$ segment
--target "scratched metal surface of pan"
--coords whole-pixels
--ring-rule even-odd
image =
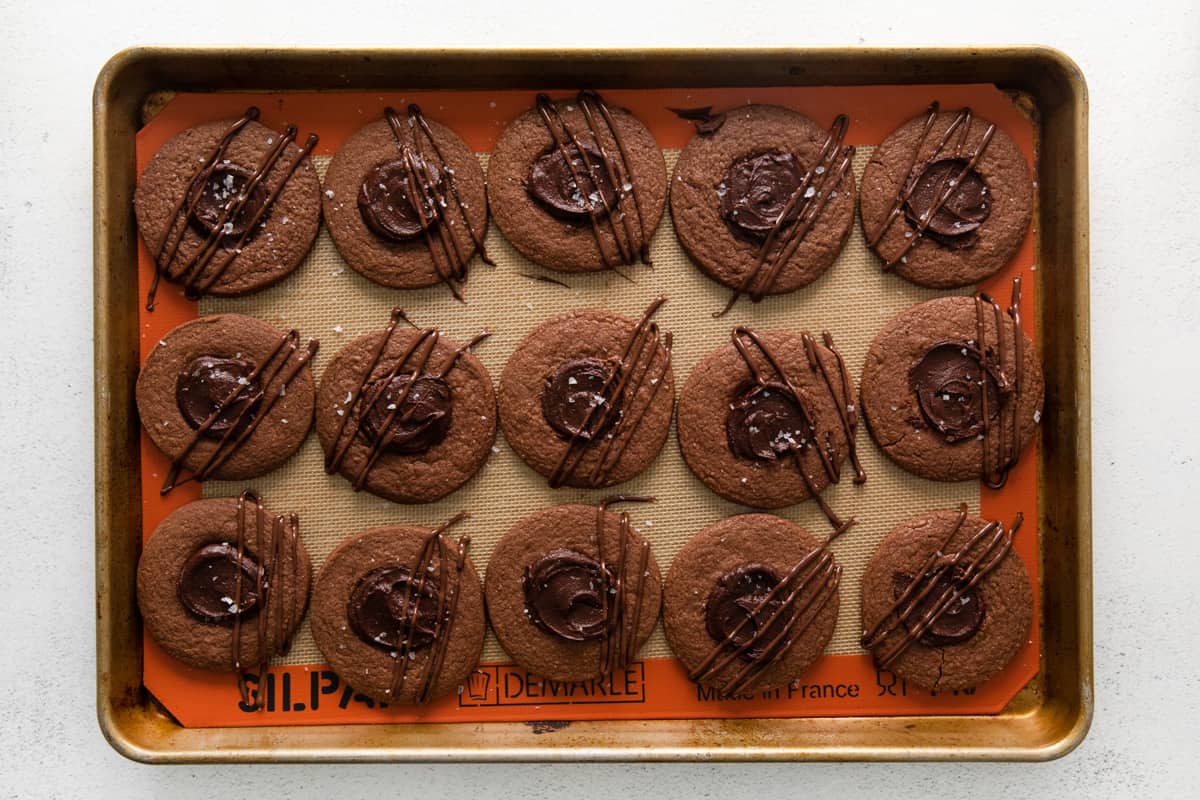
[[[277,50],[241,48],[138,48],[116,54],[99,75],[94,94],[94,154],[97,712],[101,730],[116,750],[133,759],[150,762],[300,761],[841,760],[1051,759],[1067,753],[1085,737],[1092,715],[1090,375],[1088,300],[1087,92],[1082,74],[1065,55],[1040,46],[986,48],[865,48],[694,50],[534,51]],[[1045,413],[1039,459],[1042,654],[1039,675],[998,715],[581,721],[547,734],[523,723],[348,725],[190,729],[179,726],[143,689],[141,677],[141,632],[133,589],[141,523],[138,423],[132,395],[138,369],[136,234],[131,199],[135,181],[134,138],[150,100],[164,92],[420,89],[615,88],[852,85],[990,82],[1030,103],[1037,122],[1039,205],[1036,219],[1039,306],[1035,324],[1047,378]]]

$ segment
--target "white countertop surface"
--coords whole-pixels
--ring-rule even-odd
[[[257,9],[245,0],[181,4],[152,0],[81,4],[0,1],[0,458],[0,536],[5,552],[0,583],[0,795],[15,797],[377,797],[413,793],[422,798],[516,794],[528,799],[592,796],[791,797],[887,797],[1194,796],[1200,779],[1200,698],[1194,665],[1200,650],[1200,524],[1196,510],[1200,323],[1200,144],[1200,10],[1194,2],[1055,3],[1048,0],[883,4],[865,2],[607,2],[596,4],[490,2],[378,0],[363,7],[297,2]],[[620,46],[997,44],[1029,42],[1057,46],[1079,62],[1090,85],[1096,716],[1090,735],[1076,752],[1051,764],[336,766],[149,767],[127,762],[99,735],[94,708],[91,235],[91,90],[99,67],[117,50],[136,44],[262,44],[332,46]]]

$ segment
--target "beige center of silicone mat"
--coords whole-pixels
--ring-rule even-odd
[[[277,286],[245,298],[206,298],[200,302],[200,315],[231,312],[255,316],[282,329],[294,328],[322,343],[313,368],[318,379],[329,360],[354,337],[384,328],[391,308],[401,305],[417,326],[438,328],[453,341],[464,342],[485,327],[493,335],[474,351],[497,382],[508,356],[537,323],[575,307],[603,307],[636,319],[659,293],[670,297],[655,319],[674,336],[673,367],[678,392],[693,368],[706,354],[729,341],[731,328],[742,323],[761,330],[830,331],[857,384],[870,342],[887,321],[904,308],[948,292],[923,289],[881,271],[879,261],[868,251],[857,220],[843,252],[826,274],[805,289],[755,304],[742,300],[720,320],[710,316],[725,305],[730,291],[710,280],[690,262],[675,239],[668,210],[652,241],[653,270],[641,265],[623,268],[635,284],[609,272],[584,275],[549,273],[528,262],[511,247],[493,223],[485,245],[498,266],[490,269],[476,257],[471,266],[466,305],[454,301],[444,285],[416,291],[390,290],[365,280],[344,263],[323,226],[312,253],[293,275]],[[299,513],[303,540],[312,556],[315,576],[327,555],[342,541],[365,529],[388,524],[433,526],[465,508],[472,517],[455,530],[472,535],[470,555],[482,576],[495,543],[525,514],[561,503],[593,503],[615,491],[656,496],[656,504],[627,504],[635,528],[650,541],[665,576],[675,554],[692,535],[716,521],[749,510],[717,497],[693,476],[681,457],[673,425],[671,435],[653,466],[630,482],[603,490],[549,489],[544,478],[521,462],[499,433],[490,459],[467,485],[436,504],[405,506],[353,490],[345,478],[324,473],[322,449],[314,432],[296,456],[275,472],[247,483],[207,482],[204,496],[234,496],[249,485],[258,490],[271,511]],[[868,481],[854,486],[848,467],[841,482],[822,495],[842,517],[854,516],[859,522],[831,546],[844,570],[839,620],[828,653],[860,653],[860,578],[877,544],[895,524],[916,513],[966,502],[978,513],[979,483],[972,481],[945,485],[911,476],[885,458],[861,423],[856,441]],[[811,501],[775,512],[823,538],[831,527]],[[322,663],[305,620],[287,657],[278,663]],[[644,658],[671,655],[660,625],[640,653]],[[509,660],[490,631],[482,654],[485,661]],[[520,272],[552,275],[573,286],[572,290],[519,276]],[[859,180],[874,148],[858,146],[853,168]],[[322,178],[330,158],[313,158]],[[663,151],[671,172],[679,151]],[[358,213],[352,197],[338,213]]]

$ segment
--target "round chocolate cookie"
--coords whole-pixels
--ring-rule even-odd
[[[466,554],[469,537],[456,538],[443,533],[445,525],[436,530],[402,526],[381,527],[359,533],[340,545],[328,556],[314,586],[311,625],[314,641],[334,671],[357,691],[386,703],[424,703],[458,689],[479,662],[485,634],[483,597],[476,568]]]
[[[457,134],[437,122],[425,119],[414,105],[403,116],[387,108],[385,118],[371,123],[352,134],[334,155],[325,174],[322,199],[326,223],[335,246],[348,265],[373,282],[393,288],[414,289],[447,282],[455,293],[466,277],[467,265],[476,252],[482,252],[487,229],[487,200],[483,173],[476,156]]]
[[[876,663],[922,689],[947,691],[975,687],[987,681],[1007,665],[1027,640],[1032,618],[1032,584],[1021,558],[1009,549],[1021,516],[1011,530],[968,514],[963,510],[931,511],[905,521],[892,530],[882,542],[866,568],[862,583],[863,645],[875,655]]]
[[[707,355],[692,371],[680,394],[677,424],[681,452],[690,469],[704,484],[726,500],[757,508],[779,508],[806,500],[838,481],[844,461],[850,455],[858,483],[864,478],[853,447],[857,422],[852,381],[830,337],[822,344],[808,336],[781,331],[759,333],[745,328],[735,328],[730,342]]]
[[[668,435],[674,402],[673,374],[670,365],[670,333],[660,337],[656,324],[648,321],[662,301],[655,301],[640,322],[600,309],[578,309],[545,321],[528,335],[509,359],[500,379],[499,396],[501,423],[506,438],[517,454],[531,467],[548,478],[552,487],[564,485],[594,489],[624,482],[646,469],[659,453]]]
[[[205,294],[228,296],[248,294],[274,284],[293,272],[314,245],[320,221],[319,180],[308,155],[317,140],[313,134],[303,148],[296,145],[294,127],[282,134],[256,122],[259,109],[251,108],[242,118],[210,122],[183,131],[165,143],[147,164],[134,193],[134,208],[139,229],[152,258],[156,258],[162,278],[182,284],[190,298]],[[148,304],[153,305],[154,290]]]
[[[220,314],[197,318],[175,328],[152,350],[142,367],[136,386],[136,401],[141,422],[154,444],[173,461],[173,469],[164,486],[164,492],[172,487],[177,468],[187,468],[197,479],[244,480],[276,469],[298,450],[310,431],[313,416],[314,384],[308,365],[317,348],[314,340],[302,348],[297,331],[284,333],[255,318],[234,314]]]
[[[691,259],[713,280],[754,298],[791,292],[814,281],[833,264],[844,245],[854,218],[855,186],[850,164],[853,149],[842,146],[846,118],[839,118],[830,131],[791,109],[770,105],[749,105],[730,110],[702,128],[680,153],[671,185],[671,214],[678,240]]]
[[[518,521],[498,543],[489,561],[485,583],[489,618],[494,631],[508,655],[525,670],[559,681],[585,681],[626,668],[655,628],[661,604],[662,578],[649,544],[629,524],[628,515],[593,506],[571,504],[538,511]]]
[[[1033,194],[1029,167],[1018,145],[1001,129],[968,111],[939,112],[935,103],[930,112],[907,122],[875,149],[862,177],[860,208],[863,231],[869,245],[884,262],[885,268],[916,284],[938,289],[972,285],[1004,268],[1020,248],[1031,220]]]
[[[482,336],[461,347],[441,336],[437,330],[400,327],[403,318],[397,311],[386,329],[358,337],[337,353],[324,372],[317,396],[317,432],[326,456],[326,471],[342,473],[358,491],[362,489],[398,503],[429,503],[450,494],[474,476],[489,456],[496,435],[496,399],[488,371],[469,350]]]
[[[814,537],[795,523],[767,514],[745,514],[724,519],[702,530],[686,543],[672,562],[664,595],[664,627],[669,644],[694,681],[717,688],[724,697],[785,686],[801,676],[822,653],[834,632],[839,606],[838,584],[841,572],[832,554]]]
[[[172,512],[155,530],[143,549],[137,568],[137,600],[147,632],[170,656],[200,669],[229,671],[261,669],[273,656],[284,651],[303,616],[309,595],[311,564],[300,537],[297,517],[278,516],[262,507],[257,497],[248,491],[239,498],[214,498],[195,501]]]
[[[968,297],[942,297],[906,309],[883,328],[870,347],[861,379],[862,408],[873,438],[896,464],[919,476],[943,482],[983,478],[990,485],[1002,485],[1007,472],[1033,436],[1041,417],[1044,389],[1043,375],[1033,344],[1008,314],[986,301]],[[978,324],[982,323],[983,355],[978,344]]]
[[[513,120],[500,135],[488,164],[488,194],[496,224],[521,255],[540,265],[564,272],[589,272],[648,260],[648,244],[661,218],[667,192],[665,162],[656,141],[642,123],[624,109],[608,107],[595,92],[582,92],[576,99],[553,102],[540,94],[536,106]]]

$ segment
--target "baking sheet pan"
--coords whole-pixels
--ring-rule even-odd
[[[344,53],[237,51],[132,51],[115,57],[97,84],[97,525],[99,698],[102,727],[122,752],[148,760],[421,758],[581,758],[1046,757],[1067,750],[1081,737],[1090,713],[1090,570],[1088,546],[1086,288],[1086,101],[1082,80],[1069,62],[1049,50],[1022,49],[979,52],[973,74],[958,51],[794,51],[579,53],[561,62],[547,53]],[[188,742],[192,733],[159,713],[142,691],[131,580],[140,520],[128,500],[137,496],[137,426],[130,396],[138,362],[129,255],[136,243],[128,203],[134,179],[131,137],[140,124],[146,98],[156,90],[267,90],[396,87],[398,75],[413,76],[402,83],[437,88],[479,87],[479,65],[488,63],[488,88],[542,88],[551,73],[572,86],[713,86],[726,82],[771,86],[870,82],[889,62],[892,82],[990,81],[1020,94],[1041,122],[1039,285],[1045,295],[1036,321],[1049,379],[1044,443],[1040,456],[1047,644],[1038,681],[997,716],[862,718],[667,722],[578,722],[549,736],[507,723],[487,723],[486,750],[457,725],[336,726],[346,738],[338,747],[316,745],[325,737],[305,727],[207,731],[221,739],[220,752]],[[1054,622],[1068,624],[1066,637],[1049,635]],[[419,747],[404,739],[426,731]],[[647,750],[647,735],[658,744]]]

